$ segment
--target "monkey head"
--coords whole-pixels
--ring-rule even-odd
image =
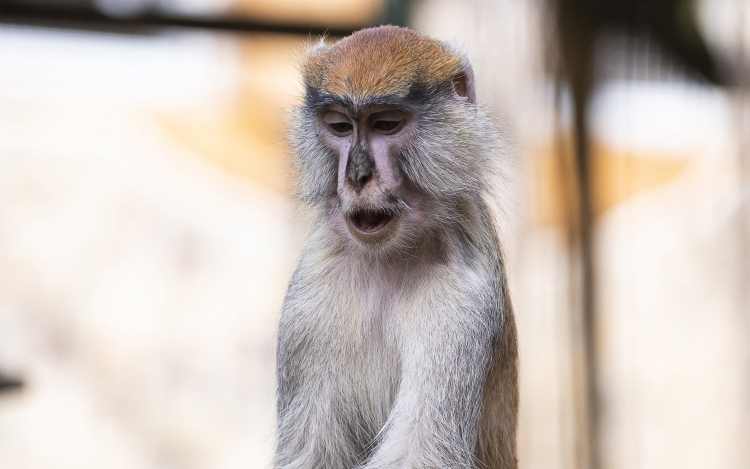
[[[391,26],[384,26],[360,31],[330,46],[321,43],[309,49],[302,63],[302,74],[305,91],[303,103],[293,115],[291,141],[300,175],[301,197],[319,205],[328,224],[340,236],[368,249],[383,251],[428,236],[443,224],[452,222],[463,198],[479,196],[485,185],[486,157],[493,138],[493,129],[476,107],[472,69],[466,57],[449,45],[410,30]]]

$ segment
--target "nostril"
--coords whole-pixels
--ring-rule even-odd
[[[373,171],[365,171],[358,174],[352,174],[347,176],[347,179],[352,188],[359,192],[371,181],[374,175]]]
[[[358,185],[359,187],[363,187],[369,182],[372,177],[372,172],[368,172],[359,176],[358,181],[357,179]]]

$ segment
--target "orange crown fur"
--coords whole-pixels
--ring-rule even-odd
[[[337,42],[329,47],[319,49],[313,48],[304,59],[302,73],[305,84],[323,92],[344,96],[379,96],[392,94],[405,95],[412,84],[427,87],[432,87],[451,79],[461,72],[463,57],[441,42],[408,29],[392,26],[379,27],[361,30]]]

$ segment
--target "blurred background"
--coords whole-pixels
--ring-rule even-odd
[[[285,289],[305,234],[295,212],[283,113],[300,97],[295,58],[306,42],[327,31],[330,41],[362,27],[387,23],[405,25],[443,40],[459,39],[472,61],[478,81],[478,98],[504,130],[502,228],[519,328],[521,365],[520,466],[525,469],[748,468],[750,461],[750,4],[748,0],[3,0],[0,4],[0,469],[130,469],[269,468],[274,446],[274,331]]]

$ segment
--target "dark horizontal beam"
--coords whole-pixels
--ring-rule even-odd
[[[0,23],[58,27],[76,29],[110,30],[116,32],[144,32],[150,30],[171,27],[187,28],[239,33],[268,33],[306,35],[316,36],[323,35],[340,37],[345,36],[368,25],[351,28],[332,27],[310,24],[285,22],[261,21],[252,19],[220,18],[181,16],[149,12],[135,16],[108,16],[93,8],[67,7],[33,4],[8,0],[0,2]]]
[[[23,382],[19,379],[8,377],[0,374],[0,393],[11,391],[19,389],[23,387]]]

